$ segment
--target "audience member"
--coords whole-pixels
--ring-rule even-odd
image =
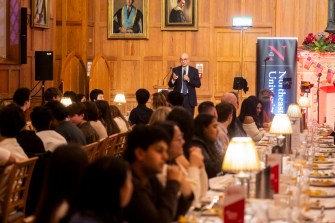
[[[25,125],[26,123],[24,113],[22,109],[18,105],[10,104],[0,110],[0,132],[1,136],[0,143],[0,166],[5,166],[16,161],[22,161],[28,158],[23,150],[16,140],[16,136]],[[7,187],[7,182],[10,171],[11,166],[7,166],[4,170],[1,176],[0,181],[0,210],[2,210],[2,205]]]
[[[157,92],[153,94],[152,99],[152,106],[153,110],[155,110],[160,107],[163,106],[168,106],[168,104],[167,100],[165,96],[162,92]]]
[[[66,91],[65,93],[64,91],[63,97],[66,97],[71,99],[72,103],[74,103],[78,102],[78,98],[76,93],[73,91]]]
[[[81,93],[80,93],[76,95],[78,96],[77,97],[78,101],[76,102],[86,102],[87,100],[85,95]]]
[[[18,88],[14,93],[13,97],[13,101],[19,106],[21,107],[21,108],[24,112],[30,108],[30,99],[31,101],[30,93],[31,93],[29,89],[27,88]]]
[[[228,126],[232,123],[234,112],[234,108],[232,104],[222,102],[217,105],[216,104],[216,108],[218,116],[218,129],[221,131],[218,131],[218,139],[220,140],[222,147],[223,153],[223,155],[228,147],[229,141],[228,130]]]
[[[99,136],[99,139],[103,139],[107,137],[108,136],[106,127],[105,127],[99,119],[99,110],[95,102],[89,101],[85,102],[84,103],[84,104],[86,108],[86,112],[87,122],[88,120],[90,124],[95,130]]]
[[[130,223],[137,222],[135,223],[159,222],[166,223],[171,222],[176,218],[177,209],[182,210],[187,209],[190,204],[182,204],[182,200],[183,196],[178,197],[183,176],[181,172],[177,166],[169,166],[167,170],[167,176],[165,188],[158,180],[156,174],[161,173],[168,157],[167,151],[170,140],[166,133],[160,127],[137,125],[129,134],[127,147],[125,151],[125,159],[129,162],[132,171],[133,179],[134,191],[130,202],[126,208],[125,215],[126,220]]]
[[[171,139],[168,151],[169,156],[168,163],[171,164],[178,165],[180,168],[184,176],[190,185],[192,189],[194,195],[194,199],[193,204],[195,205],[199,204],[201,198],[204,197],[207,192],[208,188],[208,178],[204,166],[203,156],[199,148],[192,148],[190,151],[190,157],[188,161],[183,152],[183,146],[184,142],[183,135],[177,124],[171,121],[156,122],[154,125],[160,127],[166,131]],[[166,174],[162,173],[164,174],[159,174],[158,177],[163,184],[165,185]],[[186,190],[187,191],[188,186],[186,183]],[[182,192],[183,190],[183,182],[182,184]]]
[[[172,91],[168,93],[168,95],[167,99],[168,103],[170,103],[171,106],[182,106],[183,104],[184,97],[183,97],[182,93],[181,93],[177,91]]]
[[[235,109],[234,110],[234,116],[231,124],[228,128],[228,134],[230,138],[235,137],[246,137],[247,135],[243,128],[242,124],[238,118],[235,117],[237,117],[238,105],[238,97],[235,95],[236,94],[225,92],[221,98],[221,102],[224,102],[229,103],[233,105]]]
[[[49,109],[50,109],[52,116],[51,129],[53,129],[65,138],[68,143],[73,143],[78,144],[81,146],[86,145],[86,141],[85,137],[83,133],[80,129],[70,122],[66,120],[67,116],[68,116],[68,112],[66,108],[63,104],[58,101],[49,101],[45,106]]]
[[[85,103],[80,102],[69,105],[67,108],[68,109],[69,121],[78,127],[83,133],[85,137],[87,145],[88,144],[90,144],[99,140],[99,136],[97,132],[95,130],[90,124],[87,120],[88,120],[86,113],[86,108],[84,104]]]
[[[254,102],[250,99],[247,98],[242,102],[240,114],[238,118],[243,125],[243,128],[249,137],[250,137],[256,142],[260,141],[264,135],[264,132],[259,130],[256,125],[255,121],[256,113],[256,106]]]
[[[152,113],[152,115],[151,116],[148,124],[151,125],[159,121],[163,121],[167,119],[168,114],[172,111],[172,109],[171,107],[163,106],[158,108]]]
[[[80,187],[76,204],[78,211],[71,219],[70,223],[96,222],[121,223],[123,222],[122,209],[129,203],[133,189],[131,173],[126,162],[121,159],[104,157],[95,161],[91,164],[88,167]]]
[[[34,107],[32,112],[30,113],[30,117],[33,125],[37,132],[37,136],[42,140],[44,147],[45,151],[48,151],[53,152],[58,146],[62,145],[67,144],[67,142],[65,138],[54,130],[50,130],[52,119],[52,115],[50,110],[46,107],[40,106],[36,106],[38,107]]]
[[[262,103],[256,96],[253,95],[248,97],[248,99],[252,100],[255,104],[256,106],[256,116],[254,117],[257,128],[264,128],[263,121],[263,114]]]
[[[47,89],[46,90],[44,94],[44,99],[46,102],[53,101],[59,101],[60,103],[62,96],[63,96],[61,91],[57,88],[53,87],[51,87]]]
[[[273,117],[272,111],[272,107],[273,97],[276,95],[269,89],[263,89],[261,90],[260,91],[258,97],[262,103],[263,107],[263,123],[270,123]]]
[[[209,179],[217,176],[221,172],[221,168],[223,159],[223,156],[219,154],[215,146],[215,142],[217,139],[218,130],[217,129],[217,121],[214,116],[206,114],[200,114],[194,119],[195,126],[194,137],[192,140],[192,145],[201,148],[202,153],[204,157],[205,168]]]
[[[117,125],[121,133],[126,132],[132,129],[131,128],[129,124],[129,123],[123,115],[119,109],[116,105],[110,105],[110,107],[111,115],[113,119]]]
[[[51,156],[41,196],[41,199],[36,210],[34,223],[59,222],[63,221],[67,223],[69,219],[65,220],[66,216],[71,216],[72,212],[70,208],[74,206],[74,201],[81,183],[82,176],[88,165],[88,159],[86,153],[77,145],[65,145],[57,148]]]
[[[102,123],[105,127],[107,131],[107,135],[109,136],[113,134],[119,133],[120,131],[117,125],[117,124],[113,119],[111,115],[110,107],[107,101],[103,100],[97,100],[95,102],[97,106],[99,111],[99,115],[98,118]]]
[[[185,142],[183,146],[184,152],[185,155],[188,160],[189,158],[189,154],[191,147],[191,142],[193,137],[194,129],[194,123],[192,115],[184,108],[182,107],[175,107],[169,114],[166,119],[172,121],[176,122],[181,131],[182,131]]]
[[[132,125],[143,124],[148,124],[150,118],[153,112],[153,110],[147,107],[146,104],[148,101],[150,97],[150,94],[148,90],[141,88],[136,91],[136,99],[138,104],[136,108],[133,109],[130,113],[129,120]]]
[[[201,103],[200,103],[198,107],[198,114],[208,114],[214,116],[217,120],[218,115],[216,110],[215,107],[214,103],[210,101],[205,101]]]
[[[99,89],[93,89],[90,93],[90,99],[91,101],[104,100],[104,94],[103,90]]]

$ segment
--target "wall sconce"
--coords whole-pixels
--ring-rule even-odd
[[[233,17],[233,23],[232,28],[235,29],[247,29],[251,27],[252,27],[252,18],[250,17]]]
[[[260,161],[256,149],[255,145],[253,141],[250,137],[234,137],[230,142],[227,149],[222,165],[222,170],[225,171],[237,173],[235,176],[239,180],[241,184],[247,187],[247,195],[249,198],[250,192],[250,184],[249,186],[250,174],[251,172],[260,170]]]
[[[307,118],[308,113],[308,109],[310,106],[310,102],[308,98],[309,97],[303,96],[301,97],[300,98],[298,103],[301,109],[302,117],[302,125],[303,129],[307,129],[307,124],[308,116]]]
[[[68,106],[72,104],[72,102],[71,98],[67,97],[62,97],[61,102],[63,105],[67,107]]]
[[[119,104],[117,105],[121,105],[122,103],[126,103],[125,95],[120,93],[116,94],[116,95],[114,99],[114,102],[117,103]]]

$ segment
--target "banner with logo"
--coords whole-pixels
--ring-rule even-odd
[[[290,103],[296,103],[297,82],[296,78],[297,64],[297,38],[279,38],[261,37],[257,39],[257,96],[261,89],[266,88],[272,90],[276,96],[273,98],[272,111],[273,114],[285,114]]]

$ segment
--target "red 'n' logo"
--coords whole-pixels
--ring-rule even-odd
[[[285,61],[285,58],[282,53],[278,52],[280,51],[278,50],[274,47],[275,46],[269,45],[269,48],[283,61]],[[282,46],[283,49],[286,50],[286,46]]]

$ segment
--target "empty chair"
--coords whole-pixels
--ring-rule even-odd
[[[8,177],[7,183],[6,194],[4,201],[2,205],[2,210],[1,221],[2,223],[13,222],[23,222],[25,215],[25,209],[27,196],[31,178],[36,161],[38,157],[34,157],[27,160],[18,162],[14,164],[11,168],[10,173]]]

